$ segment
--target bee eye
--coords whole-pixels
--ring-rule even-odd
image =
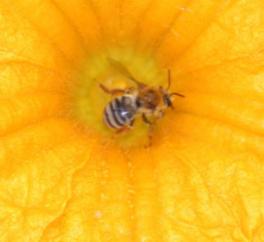
[[[170,97],[168,95],[164,95],[163,98],[163,100],[166,106],[172,106],[172,103]]]

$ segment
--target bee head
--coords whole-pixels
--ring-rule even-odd
[[[175,93],[169,93],[167,89],[166,91],[163,87],[161,87],[159,88],[162,96],[163,102],[165,106],[166,107],[175,108],[173,107],[172,96],[174,96],[184,97],[184,95],[174,92]]]
[[[163,102],[166,107],[170,107],[173,108],[173,104],[171,98],[169,94],[164,94],[163,97]]]
[[[165,107],[169,107],[173,108],[172,97],[172,96],[176,96],[183,97],[185,96],[179,93],[173,92],[174,93],[169,93],[169,91],[171,84],[171,73],[169,68],[168,71],[168,85],[166,89],[162,88],[160,85],[159,90],[162,96],[163,102]]]

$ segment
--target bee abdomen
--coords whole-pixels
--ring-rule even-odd
[[[119,121],[117,118],[117,113],[114,111],[112,111],[112,106],[111,108],[112,104],[111,106],[112,103],[111,103],[107,105],[104,111],[104,119],[106,124],[111,128],[119,129],[120,128],[124,126],[124,123]]]
[[[107,126],[111,128],[118,129],[131,124],[132,123],[134,119],[134,115],[136,111],[132,104],[133,104],[132,100],[129,100],[129,97],[127,97],[122,96],[114,99],[105,107],[104,114],[104,120]],[[130,101],[131,103],[129,104],[126,102]]]

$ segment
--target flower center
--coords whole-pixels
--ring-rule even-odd
[[[104,121],[104,109],[117,96],[107,93],[100,87],[100,83],[109,90],[116,89],[124,89],[137,86],[133,81],[115,66],[111,63],[111,59],[117,61],[131,73],[135,79],[147,85],[154,87],[158,87],[159,85],[166,86],[167,82],[166,76],[167,70],[159,68],[154,59],[149,56],[136,53],[136,52],[128,48],[127,49],[121,48],[123,49],[114,49],[96,54],[88,58],[84,61],[78,74],[74,92],[73,91],[72,104],[72,112],[75,118],[85,129],[94,131],[103,137],[112,139],[110,140],[124,146],[142,146],[148,142],[149,125],[143,122],[140,116],[136,117],[132,128],[122,132],[117,132],[117,129],[112,129],[107,126]]]

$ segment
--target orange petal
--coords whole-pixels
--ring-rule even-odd
[[[1,29],[0,47],[0,241],[6,242],[29,241],[55,241],[59,242],[88,241],[242,241],[264,241],[263,220],[264,158],[263,93],[263,49],[264,5],[262,0],[243,1],[139,0],[116,1],[104,0],[35,1],[19,0],[12,2],[5,0],[0,2]],[[136,77],[150,85],[165,84],[164,72],[170,68],[172,75],[172,89],[184,94],[185,98],[175,99],[175,110],[167,112],[154,130],[152,147],[144,148],[140,142],[129,148],[120,146],[111,132],[102,134],[97,130],[104,129],[101,119],[103,105],[106,100],[97,85],[102,79],[114,86],[112,70],[108,70],[107,57],[115,57],[124,62]],[[74,114],[76,89],[81,97],[81,113],[87,119],[77,120]],[[142,138],[136,128],[125,134],[121,143]],[[115,79],[122,84],[124,80],[120,76]]]

